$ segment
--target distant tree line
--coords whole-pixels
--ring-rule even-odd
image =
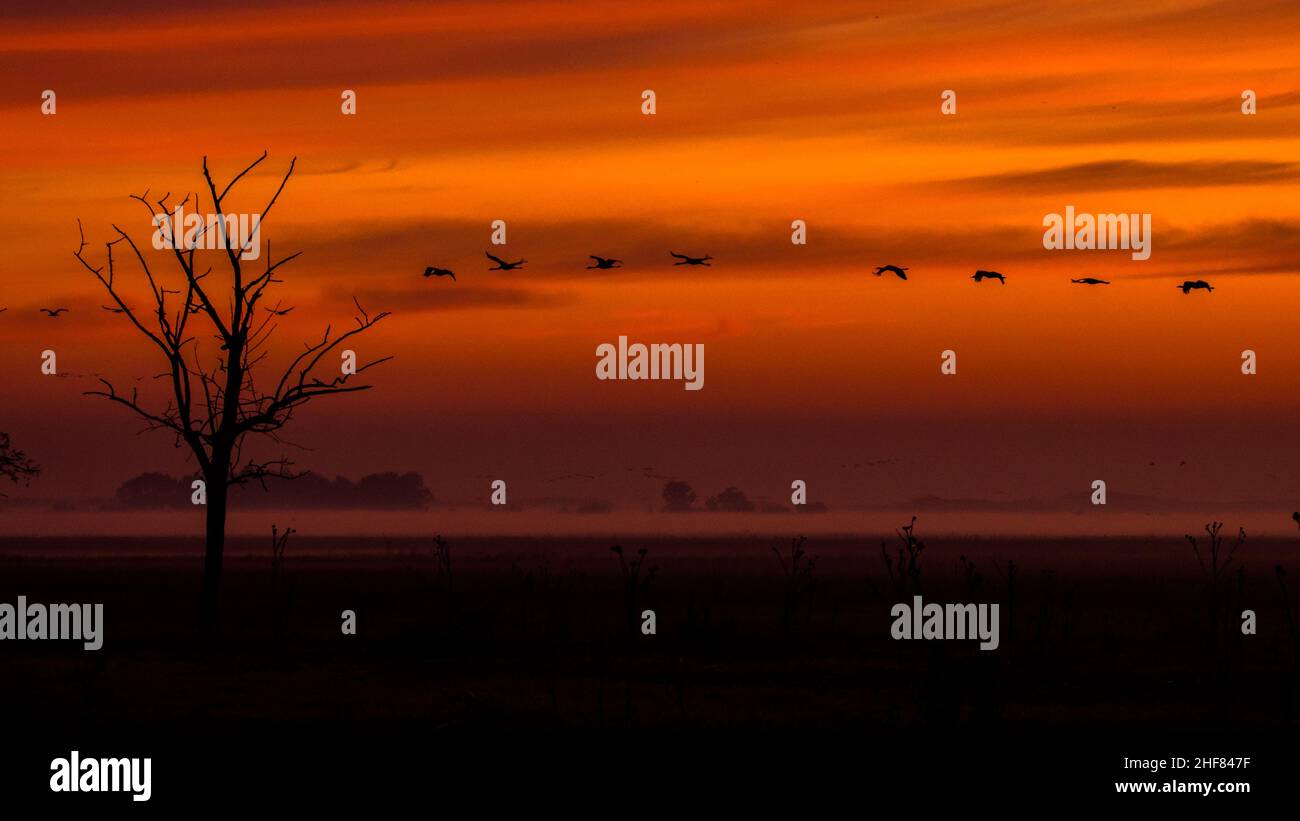
[[[739,513],[756,512],[763,513],[826,512],[825,503],[817,502],[807,505],[795,505],[787,506],[764,500],[751,501],[744,492],[733,486],[729,486],[714,496],[709,497],[705,502],[703,509],[712,512],[734,512]],[[662,494],[665,504],[663,510],[667,512],[696,512],[702,509],[695,506],[697,495],[689,483],[679,480],[671,480],[664,485]]]
[[[13,447],[8,433],[0,432],[0,478],[6,479],[15,484],[27,484],[40,473],[40,468],[32,461],[26,455],[23,451]]]
[[[426,488],[422,475],[415,472],[400,473],[389,472],[366,475],[356,481],[340,476],[331,479],[308,470],[291,482],[270,485],[265,489],[256,484],[234,486],[231,492],[245,508],[350,508],[423,510],[434,501],[433,494]],[[134,509],[184,508],[191,505],[192,483],[196,477],[174,477],[163,473],[147,472],[127,480],[115,491],[114,504],[119,507]]]

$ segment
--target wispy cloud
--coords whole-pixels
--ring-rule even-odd
[[[482,309],[554,308],[571,304],[574,300],[573,296],[565,292],[515,287],[460,287],[444,278],[424,283],[424,287],[373,289],[361,289],[356,297],[369,308],[405,313],[416,313]],[[340,293],[331,295],[341,302],[350,302],[353,295]]]
[[[1011,194],[1068,193],[1086,191],[1212,187],[1268,184],[1293,181],[1300,177],[1300,164],[1289,162],[1242,160],[1215,160],[1167,163],[1127,159],[1090,162],[1030,171],[1011,171],[947,180],[934,184],[946,187]]]

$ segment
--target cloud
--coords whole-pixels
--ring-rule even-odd
[[[1266,184],[1291,181],[1300,178],[1300,163],[1234,160],[1164,163],[1127,159],[1092,162],[1031,171],[1013,171],[948,180],[932,184],[947,188],[954,187],[966,190],[1002,193],[1061,193],[1160,188],[1184,188]]]
[[[573,296],[564,292],[506,286],[476,287],[472,284],[453,283],[443,277],[421,283],[426,287],[374,289],[358,288],[357,297],[364,306],[378,310],[385,310],[403,313],[415,313],[483,309],[553,308],[570,304],[574,301]],[[351,301],[351,294],[338,293],[333,296],[342,301]]]
[[[1190,275],[1271,275],[1300,273],[1300,221],[1287,220],[1248,219],[1239,221],[1200,226],[1194,229],[1171,226],[1162,231],[1160,238],[1160,251],[1163,258],[1173,260]],[[1170,273],[1166,270],[1127,275],[1133,279],[1165,278]]]
[[[393,172],[399,170],[398,160],[390,159],[385,161],[370,163],[365,163],[358,161],[350,161],[329,167],[316,167],[306,163],[301,163],[295,166],[294,172],[296,176],[325,176],[343,174],[353,175],[362,174],[379,174]]]
[[[809,226],[816,239],[805,246],[791,245],[789,219],[755,220],[743,225],[587,219],[511,224],[509,250],[497,255],[530,260],[523,270],[510,273],[488,272],[487,221],[450,219],[350,226],[349,230],[300,232],[289,240],[289,247],[310,249],[311,265],[322,277],[393,281],[395,275],[418,281],[426,265],[452,268],[459,278],[455,286],[440,290],[479,288],[486,282],[526,281],[573,282],[613,281],[778,278],[792,276],[842,276],[847,272],[867,272],[886,262],[971,263],[972,269],[993,260],[1029,255],[1041,246],[1041,228],[1035,224],[1017,227],[991,225],[902,228],[882,225],[857,227],[816,222]],[[669,252],[714,256],[711,268],[676,265]],[[589,270],[588,253],[623,259],[624,267],[608,270]],[[393,260],[384,268],[374,267],[375,259]]]
[[[1161,270],[1139,273],[1126,273],[1126,279],[1164,279],[1178,272],[1170,272],[1169,261],[1187,277],[1213,275],[1300,274],[1300,220],[1241,220],[1194,227],[1169,226],[1161,233],[1160,248],[1161,257],[1166,263]]]
[[[194,18],[140,14],[128,23],[115,16],[112,23],[129,32],[125,44],[106,43],[95,29],[74,21],[64,30],[51,32],[48,19],[28,18],[32,30],[27,38],[11,35],[0,49],[0,86],[7,89],[30,63],[33,38],[42,40],[43,81],[55,88],[74,87],[83,98],[140,94],[179,95],[194,93],[193,76],[203,76],[205,92],[331,87],[336,88],[500,78],[540,78],[649,65],[715,64],[738,52],[751,60],[780,52],[782,38],[774,24],[725,6],[702,13],[672,6],[646,11],[593,12],[559,5],[549,10],[527,3],[462,4],[458,7],[392,8],[387,11],[402,18],[400,27],[291,3],[277,3],[249,15],[236,13],[242,24],[224,33]],[[210,49],[192,54],[184,72],[160,70],[175,42],[207,35]],[[291,38],[296,59],[286,60],[286,40]]]

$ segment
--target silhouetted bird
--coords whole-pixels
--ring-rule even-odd
[[[1189,294],[1191,290],[1198,289],[1203,289],[1211,292],[1215,289],[1209,283],[1203,280],[1198,280],[1194,281],[1185,281],[1179,286],[1184,294]]]
[[[680,260],[673,265],[711,266],[709,261],[713,258],[709,255],[701,257],[691,257],[674,252],[670,252],[671,256]]]
[[[295,309],[292,307],[287,309],[281,309],[265,308],[268,312],[276,316],[283,316],[288,314]]]
[[[124,309],[119,307],[101,306],[102,309],[111,313],[120,314],[125,313]]]
[[[46,313],[50,317],[58,317],[61,313],[70,311],[69,309],[64,307],[54,309],[44,308],[40,308],[39,311]]]
[[[594,255],[589,255],[589,258],[595,261],[595,265],[586,266],[587,269],[609,269],[622,266],[622,261],[617,259],[609,259]]]
[[[977,270],[972,278],[977,284],[985,279],[997,279],[1003,285],[1005,285],[1005,278],[1003,274],[995,271]]]
[[[1097,285],[1107,285],[1112,284],[1108,281],[1090,277],[1085,278],[1077,279],[1071,279],[1071,282],[1076,284]]]
[[[874,271],[875,275],[880,276],[886,272],[891,272],[897,275],[900,279],[905,280],[907,279],[905,272],[910,269],[890,264],[879,267]]]
[[[436,277],[450,276],[453,281],[456,281],[455,273],[450,269],[440,268],[431,266],[426,268],[423,275],[425,278]]]
[[[3,313],[7,311],[9,309],[5,308],[0,308],[0,313]]]
[[[522,259],[517,262],[508,262],[489,253],[484,252],[487,257],[498,264],[487,270],[513,270],[522,267],[528,260]]]

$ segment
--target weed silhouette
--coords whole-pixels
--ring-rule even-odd
[[[797,610],[805,599],[811,598],[812,576],[817,557],[809,557],[804,549],[807,539],[803,535],[791,539],[788,557],[782,553],[779,543],[771,545],[771,550],[777,558],[784,577],[782,624],[784,632],[788,636],[792,633]]]
[[[609,550],[618,557],[622,578],[622,588],[627,640],[632,641],[636,637],[640,620],[640,606],[647,591],[657,574],[659,569],[657,565],[650,566],[643,576],[643,570],[648,552],[646,548],[641,548],[637,551],[636,558],[629,560],[621,545],[614,545]]]
[[[450,546],[448,541],[440,535],[436,535],[433,540],[434,577],[433,581],[435,589],[440,596],[443,623],[448,626],[454,623],[457,615]]]
[[[296,531],[292,528],[288,528],[281,534],[278,530],[278,526],[273,524],[271,528],[272,534],[271,545],[272,549],[271,564],[272,575],[273,641],[277,648],[283,645],[287,628],[288,614],[290,607],[290,593],[285,572],[285,555],[289,538]]]
[[[900,596],[921,595],[921,576],[920,559],[926,545],[915,534],[916,515],[909,524],[901,527],[896,532],[902,544],[898,547],[896,564],[889,554],[886,542],[881,543],[882,559],[889,577],[894,584]]]
[[[1223,522],[1210,522],[1205,527],[1206,541],[1205,552],[1201,551],[1200,539],[1188,534],[1186,538],[1196,556],[1196,561],[1205,577],[1205,598],[1208,603],[1211,662],[1225,670],[1227,663],[1226,647],[1227,637],[1230,633],[1230,608],[1225,607],[1225,584],[1228,570],[1236,558],[1236,551],[1245,544],[1245,527],[1239,527],[1234,542],[1227,544],[1223,538]],[[1244,575],[1238,572],[1238,592],[1244,584]]]

